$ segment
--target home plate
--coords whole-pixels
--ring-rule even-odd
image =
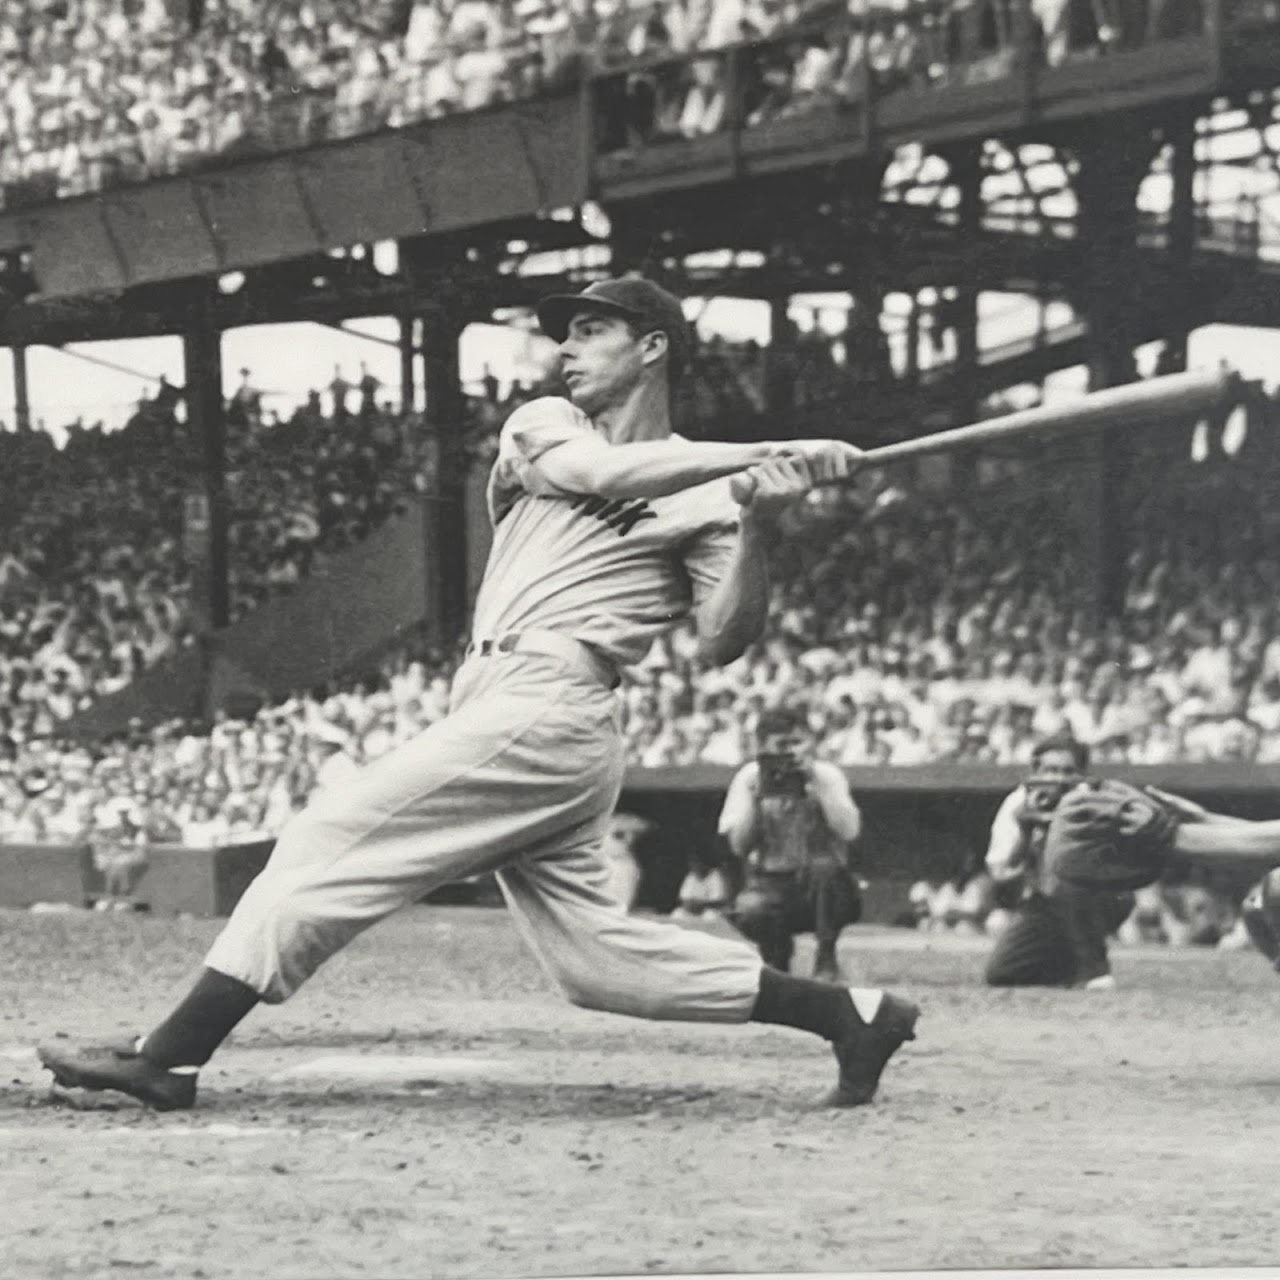
[[[499,1059],[455,1056],[393,1055],[371,1055],[350,1054],[325,1056],[305,1062],[282,1073],[287,1078],[376,1081],[420,1086],[498,1076],[509,1076],[515,1072],[515,1064]]]

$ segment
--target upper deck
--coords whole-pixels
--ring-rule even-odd
[[[1273,0],[1070,1],[1047,26],[1043,7],[1024,0],[951,1],[911,9],[911,22],[875,10],[862,17],[848,11],[778,39],[683,58],[635,65],[586,80],[579,91],[223,164],[127,187],[0,211],[0,254],[24,255],[43,299],[68,298],[229,272],[373,241],[421,237],[536,219],[594,198],[613,205],[683,190],[738,184],[888,152],[907,142],[937,146],[966,139],[1055,136],[1118,113],[1158,113],[1181,101],[1203,109],[1215,99],[1280,84],[1280,6]]]

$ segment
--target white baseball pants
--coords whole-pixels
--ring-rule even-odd
[[[493,869],[520,931],[573,1004],[647,1018],[729,1022],[747,1021],[756,1000],[762,962],[748,942],[716,937],[650,918],[630,916],[606,891],[606,871],[595,853],[620,791],[624,761],[613,693],[561,658],[521,652],[473,658],[457,673],[451,715],[361,771],[350,784],[321,794],[283,830],[267,865],[247,890],[207,956],[206,965],[251,986],[272,1004],[288,998],[328,959],[367,927],[446,882]]]

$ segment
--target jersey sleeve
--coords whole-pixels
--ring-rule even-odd
[[[585,414],[565,399],[558,397],[542,397],[520,406],[508,418],[501,431],[498,454],[490,475],[487,497],[491,520],[496,526],[521,494],[554,495],[563,492],[543,476],[537,465],[540,458],[556,446],[574,439],[593,437],[594,430]]]
[[[718,834],[728,839],[734,853],[741,857],[746,855],[754,845],[756,820],[755,780],[758,776],[758,764],[753,761],[742,766],[734,776],[729,785],[717,825]]]
[[[1007,796],[1001,805],[993,822],[985,861],[988,871],[998,883],[1019,875],[1024,851],[1024,834],[1018,818],[1026,797],[1025,788],[1020,786]]]

